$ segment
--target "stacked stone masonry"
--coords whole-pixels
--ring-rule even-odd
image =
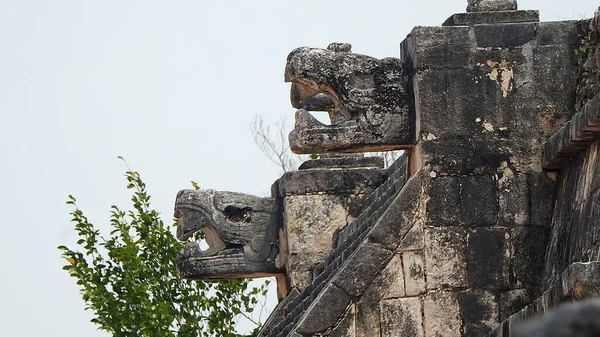
[[[314,269],[314,279],[324,290],[309,302],[300,297],[284,311],[283,329],[269,336],[485,336],[544,293],[557,276],[548,274],[553,261],[565,261],[554,268],[560,274],[571,262],[597,259],[594,234],[587,247],[560,253],[572,255],[557,260],[553,248],[552,223],[563,204],[576,204],[593,213],[598,204],[593,193],[589,203],[561,198],[566,185],[580,192],[581,186],[572,181],[582,174],[574,173],[569,183],[556,182],[556,174],[542,171],[542,148],[574,115],[578,62],[575,53],[581,33],[581,24],[575,21],[544,23],[532,22],[536,15],[520,14],[502,15],[517,22],[481,24],[476,16],[470,19],[475,25],[459,26],[454,23],[467,18],[455,16],[442,27],[417,27],[401,45],[401,60],[412,69],[412,86],[418,116],[420,140],[410,154],[420,168],[397,198],[389,204],[369,234],[351,237],[355,229],[349,226],[340,232],[337,241],[361,247],[379,243],[375,233],[384,222],[400,222],[409,227],[403,235],[394,237],[390,230],[383,246],[388,249],[373,259],[382,266],[374,279],[364,275],[336,282],[330,273],[340,272],[347,265],[361,263],[356,253],[342,265],[326,263]],[[586,176],[596,177],[595,157],[574,167],[587,167]],[[595,109],[590,108],[580,125],[594,123]],[[586,226],[600,228],[597,224],[581,221]],[[578,242],[583,234],[570,236]],[[559,241],[570,240],[563,235]]]
[[[280,251],[285,258],[279,278],[281,301],[258,335],[262,336],[431,337],[519,336],[519,322],[547,311],[559,303],[600,295],[600,100],[599,89],[600,17],[581,21],[539,22],[538,11],[517,10],[516,0],[468,0],[467,13],[454,14],[439,27],[416,27],[400,45],[400,57],[380,60],[350,53],[350,44],[333,44],[327,49],[300,48],[291,53],[285,79],[292,82],[292,104],[299,109],[296,122],[301,128],[290,139],[303,146],[299,151],[346,152],[405,148],[407,152],[387,169],[381,169],[379,159],[329,156],[305,163],[299,171],[287,173],[273,185],[272,199],[281,203]],[[325,108],[332,116],[332,126],[314,125],[308,112]],[[386,139],[384,119],[403,121],[388,128],[399,143]],[[354,123],[365,122],[358,137]],[[360,61],[370,70],[361,74]],[[317,134],[307,144],[302,137]],[[389,92],[398,92],[402,97],[388,97]],[[383,94],[374,95],[383,82]],[[326,85],[334,77],[337,87]],[[344,69],[342,59],[353,64]],[[327,139],[326,145],[314,140]],[[367,146],[358,140],[369,139]]]

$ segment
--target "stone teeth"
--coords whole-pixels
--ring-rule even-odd
[[[298,109],[295,115],[295,128],[299,128],[304,129],[314,127],[325,127],[327,126],[319,121],[306,110],[304,109]]]

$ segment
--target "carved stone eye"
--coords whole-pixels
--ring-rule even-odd
[[[241,208],[236,206],[231,205],[224,208],[223,214],[228,218],[228,220],[235,222],[250,222],[251,220],[251,216],[252,212],[250,207],[245,207]]]

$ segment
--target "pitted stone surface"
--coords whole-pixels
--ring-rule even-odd
[[[350,301],[348,295],[341,289],[333,284],[329,284],[323,291],[313,305],[314,306],[302,320],[295,331],[303,335],[312,334],[324,331],[329,328],[333,327],[338,320],[342,315],[346,309]]]
[[[381,304],[381,337],[424,337],[424,333],[422,325],[422,305],[419,297],[410,297],[406,298],[383,300]]]
[[[468,0],[467,12],[495,11],[517,10],[517,0]]]
[[[272,198],[263,198],[242,193],[207,190],[183,190],[178,193],[175,205],[175,217],[178,223],[177,236],[178,240],[186,240],[198,231],[203,231],[210,249],[202,251],[197,242],[189,242],[177,258],[177,266],[181,276],[190,279],[201,279],[255,277],[279,274],[283,265],[276,262],[279,254],[279,239],[282,228],[282,217],[280,203]]]
[[[462,323],[460,309],[458,301],[458,297],[455,293],[448,291],[431,291],[423,300],[424,326],[426,337],[460,336]]]
[[[515,23],[522,22],[539,22],[539,11],[535,10],[511,10],[507,11],[499,11],[477,12],[460,13],[454,14],[441,25],[445,26],[471,26],[479,24]]]
[[[291,104],[297,109],[294,129],[290,135],[290,147],[294,153],[356,152],[400,149],[409,147],[416,142],[414,107],[410,99],[407,71],[401,61],[395,58],[385,58],[380,60],[372,57],[351,53],[349,44],[336,44],[325,49],[302,47],[296,49],[289,54],[285,71],[285,82],[292,82],[291,93]],[[310,111],[328,111],[332,125],[325,125],[311,115]]]

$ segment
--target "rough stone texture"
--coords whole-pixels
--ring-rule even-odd
[[[460,304],[462,316],[464,321],[464,332],[461,336],[468,337],[477,337],[484,336],[495,328],[499,324],[498,309],[498,304],[496,296],[492,293],[484,290],[468,290],[460,294],[458,299]]]
[[[363,167],[384,168],[384,158],[382,157],[368,156],[370,157],[354,157],[344,156],[346,157],[323,158],[308,160],[304,162],[299,166],[298,170],[314,169],[333,168],[358,168]]]
[[[542,278],[544,267],[544,260],[548,239],[548,233],[546,229],[537,227],[526,227],[524,228],[516,228],[511,231],[511,236],[512,274],[514,278],[514,285],[518,288],[525,287],[529,289],[537,296],[542,286]]]
[[[284,199],[284,219],[286,226],[288,242],[288,274],[292,286],[302,289],[308,285],[312,278],[312,268],[323,260],[333,248],[333,233],[346,225],[348,214],[343,206],[344,200],[341,196],[324,194],[322,195],[303,195],[289,196]]]
[[[425,269],[423,251],[405,251],[402,255],[404,271],[406,294],[406,296],[414,296],[422,294],[426,292]]]
[[[357,304],[356,327],[356,336],[380,336],[381,332],[380,317],[380,303],[387,284],[394,279],[383,278],[385,277],[378,277],[361,298]]]
[[[515,174],[509,167],[505,167],[502,172],[502,176],[498,181],[499,212],[500,216],[500,224],[507,227],[528,225],[530,221],[530,192],[529,188],[528,175],[524,174]]]
[[[446,26],[470,26],[480,24],[516,23],[525,22],[539,22],[539,12],[536,10],[520,10],[516,11],[512,10],[510,11],[473,12],[454,14],[441,25]]]
[[[529,292],[525,289],[514,289],[516,290],[511,290],[501,293],[499,299],[499,315],[500,321],[504,321],[511,315],[520,310],[527,305],[532,302],[533,298],[530,296]]]
[[[407,298],[382,300],[381,305],[381,337],[424,337],[424,333],[422,325],[422,306],[420,298],[416,297],[411,297]]]
[[[421,219],[415,223],[409,231],[404,237],[397,248],[398,251],[421,250],[424,248],[424,225]]]
[[[496,11],[517,10],[517,0],[468,0],[467,12],[492,11]]]
[[[587,149],[590,145],[600,137],[600,94],[588,101],[581,111],[580,111],[558,132],[545,142],[543,146],[542,163],[543,167],[547,169],[559,169],[568,165],[578,154]]]
[[[384,249],[381,245],[365,242],[353,253],[353,263],[342,266],[337,275],[333,278],[332,282],[342,288],[346,293],[352,297],[357,297],[361,295],[384,267],[393,255],[391,251]]]
[[[506,288],[509,284],[510,250],[509,241],[510,235],[508,231],[503,229],[485,228],[478,228],[469,231],[467,239],[467,266],[469,286],[476,288],[501,289]]]
[[[319,296],[319,298],[313,303],[311,308],[298,324],[296,332],[303,335],[316,333],[324,331],[334,326],[338,320],[346,310],[347,307],[350,302],[348,295],[341,289],[333,284],[329,284]]]
[[[461,320],[461,314],[457,294],[446,291],[434,291],[428,293],[423,300],[423,309],[425,336],[430,337],[460,336],[462,323]]]
[[[240,193],[209,190],[183,190],[178,193],[175,205],[175,217],[178,223],[177,236],[178,240],[186,240],[199,231],[203,231],[209,248],[203,252],[196,241],[188,243],[177,258],[177,267],[181,276],[190,279],[238,278],[243,277],[262,277],[281,273],[283,265],[276,262],[279,252],[279,235],[282,230],[282,219],[280,202],[272,198],[263,198]]]
[[[387,299],[388,298],[397,298],[406,296],[404,276],[404,271],[402,261],[402,254],[395,254],[388,264],[382,272],[380,278],[387,280],[387,284],[381,298]]]
[[[433,289],[451,287],[463,287],[467,286],[467,277],[466,260],[464,254],[466,243],[466,234],[463,228],[448,227],[436,228],[429,227],[425,229],[425,263],[427,267],[427,289]]]
[[[432,179],[427,193],[430,197],[427,203],[427,224],[434,226],[455,225],[460,224],[461,217],[460,208],[461,210],[460,185],[460,181],[458,177],[453,177],[445,176]]]
[[[279,195],[283,197],[291,195],[314,194],[321,194],[325,193],[334,194],[342,194],[349,193],[356,194],[361,193],[366,194],[370,193],[383,182],[387,178],[384,171],[378,168],[332,168],[330,169],[314,169],[289,172],[285,173],[277,182],[274,187]]]
[[[492,175],[484,175],[482,176],[469,176],[461,179],[461,206],[463,223],[467,225],[482,226],[493,225],[497,222],[498,204],[496,183]]]
[[[397,58],[385,58],[381,60],[371,57],[350,52],[349,48],[324,49],[303,47],[294,50],[289,54],[285,71],[285,80],[292,83],[291,92],[291,102],[293,107],[297,108],[295,127],[290,136],[290,146],[294,153],[352,152],[376,150],[390,150],[408,147],[416,142],[414,107],[410,98],[405,67]],[[333,125],[325,125],[314,118],[308,111],[327,111]]]
[[[552,219],[552,214],[554,206],[554,197],[556,194],[557,184],[544,172],[530,174],[528,178],[529,188],[530,220],[532,226],[550,227]]]
[[[540,158],[542,145],[568,122],[574,114],[577,63],[572,40],[577,38],[578,24],[528,22],[526,13],[511,12],[505,11],[467,13],[463,27],[416,27],[401,47],[402,80],[396,78],[410,95],[414,94],[415,138],[418,142],[411,154],[411,172],[415,175],[404,185],[399,173],[387,173],[389,178],[371,193],[358,193],[365,206],[361,214],[348,215],[348,225],[336,232],[330,253],[311,269],[311,283],[286,306],[284,319],[271,336],[288,336],[293,329],[302,334],[350,334],[351,312],[355,317],[355,336],[482,336],[497,328],[493,336],[504,336],[513,321],[520,317],[530,317],[561,300],[597,294],[600,288],[594,281],[600,273],[593,268],[564,276],[563,270],[573,261],[600,259],[600,227],[597,223],[600,200],[597,143],[576,148],[580,153],[559,174],[543,172]],[[308,56],[300,69],[309,69],[311,80],[302,74],[293,79],[292,102],[299,108],[297,130],[313,130],[315,144],[331,151],[329,135],[344,143],[340,151],[356,151],[355,142],[362,142],[364,135],[353,122],[362,103],[346,111],[350,97],[339,88],[349,85],[373,88],[361,73],[343,73],[335,63],[342,59],[364,61],[368,75],[375,59],[350,54],[348,45],[333,45],[328,51],[306,49],[295,51],[301,58],[313,52],[314,64]],[[360,177],[361,173],[342,170],[342,177],[330,179],[307,173],[305,177],[321,181],[321,186],[332,189]],[[331,293],[333,288],[343,292],[344,303],[333,304],[331,317],[319,318],[329,308],[324,292]],[[316,124],[307,114],[312,110],[329,111],[334,126],[328,127]],[[502,9],[498,1],[474,1],[469,4],[482,9]],[[475,22],[485,17],[491,20],[516,19],[511,23]],[[553,289],[519,312],[514,313],[548,288]],[[335,70],[343,74],[331,89]],[[577,116],[567,128],[582,125]],[[308,327],[314,319],[328,322]],[[344,209],[348,212],[349,199],[343,199]],[[412,146],[415,142],[396,145]]]
[[[273,312],[264,323],[261,328],[261,332],[259,336],[264,336],[269,334],[278,324],[281,321],[285,318],[284,311],[283,309],[295,298],[299,295],[298,289],[291,289],[287,296],[280,301],[277,305]]]
[[[574,49],[578,55],[578,79],[576,109],[581,110],[589,100],[593,98],[600,93],[600,61],[599,57],[600,53],[599,45],[600,47],[600,12],[597,10],[594,16],[591,20],[583,20],[577,25],[580,29],[578,32],[582,35]]]
[[[582,262],[600,260],[598,245],[600,240],[600,140],[597,140],[575,158],[568,167],[564,168],[559,175],[558,188],[552,223],[552,229],[544,270],[544,287],[550,286],[562,271],[573,262],[584,261]]]
[[[512,47],[521,46],[535,39],[536,36],[537,26],[530,23],[516,23],[514,24],[488,25],[479,25],[474,27],[475,37],[478,47]]]
[[[412,183],[403,188],[407,178],[407,156],[402,156],[386,169],[387,180],[373,191],[364,201],[365,205],[364,210],[359,217],[337,232],[334,248],[321,263],[317,264],[309,271],[294,274],[306,276],[306,286],[283,308],[278,307],[273,315],[279,315],[284,317],[279,323],[272,327],[270,332],[261,331],[260,336],[288,336],[296,334],[293,330],[302,322],[308,322],[303,318],[318,315],[319,310],[325,310],[321,303],[325,297],[321,297],[322,292],[329,286],[335,286],[334,281],[354,294],[356,299],[361,298],[356,304],[356,330],[358,336],[364,335],[365,327],[369,334],[379,328],[379,301],[382,295],[382,289],[388,285],[388,280],[378,277],[375,282],[369,281],[379,273],[371,273],[374,264],[380,264],[379,271],[392,258],[392,250],[388,251],[378,243],[366,239],[369,232],[390,233],[390,228],[407,228],[397,233],[404,236],[414,224],[414,210],[404,207],[392,207],[396,202],[409,202],[410,206],[420,194],[420,179],[411,179]],[[404,210],[397,217],[384,216],[389,209]],[[355,283],[356,274],[367,273],[366,277]],[[281,195],[281,189],[275,184],[273,188],[275,195]],[[407,223],[398,226],[395,221],[399,219],[408,219]],[[322,331],[326,335],[336,327],[331,326]],[[347,311],[348,306],[345,310],[340,309],[340,319]],[[397,198],[397,194],[405,194],[404,198]],[[361,294],[365,287],[370,287]],[[392,249],[398,246],[396,242]],[[380,251],[382,255],[373,251]]]
[[[353,304],[348,307],[348,309],[343,317],[332,330],[327,337],[354,337],[355,335],[354,330],[355,332],[355,305]]]
[[[385,211],[377,224],[369,234],[368,237],[370,242],[379,243],[384,247],[392,251],[396,250],[402,240],[420,219],[418,212],[419,207],[423,202],[421,175],[416,173],[405,185],[402,192],[396,197]]]
[[[539,171],[539,144],[563,126],[573,114],[574,90],[576,86],[577,61],[572,51],[574,47],[563,41],[571,34],[562,32],[550,38],[548,33],[544,33],[543,45],[539,45],[537,39],[538,23],[516,23],[510,24],[477,25],[470,27],[416,27],[401,46],[403,61],[412,63],[416,71],[413,79],[415,90],[415,102],[420,118],[420,142],[417,146],[424,166],[428,165],[439,175],[459,175],[495,173],[503,162],[522,172]],[[443,54],[453,55],[448,60],[440,59]],[[548,32],[551,28],[544,25],[544,32]],[[561,83],[559,87],[550,83]],[[445,41],[436,44],[437,39]]]

